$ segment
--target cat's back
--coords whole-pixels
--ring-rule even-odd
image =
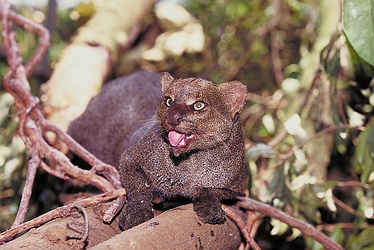
[[[121,153],[132,143],[136,142],[146,129],[154,120],[155,111],[161,100],[160,74],[144,71],[139,71],[127,76],[121,77],[113,80],[105,84],[101,92],[90,101],[84,113],[72,122],[69,127],[68,132],[73,138],[101,160],[112,165],[117,166]]]

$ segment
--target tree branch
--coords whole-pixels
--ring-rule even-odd
[[[38,105],[40,102],[38,98],[31,95],[29,84],[26,77],[31,74],[37,65],[41,60],[49,45],[49,32],[42,26],[16,14],[10,10],[10,4],[4,0],[0,0],[0,16],[2,23],[2,34],[4,51],[6,55],[9,66],[4,78],[4,86],[7,91],[12,94],[16,101],[15,107],[16,107],[19,120],[18,134],[24,142],[27,148],[31,153],[31,159],[28,165],[28,172],[25,186],[23,192],[20,207],[12,227],[15,227],[24,221],[31,194],[36,171],[39,166],[58,177],[62,177],[63,179],[72,178],[88,183],[104,191],[111,191],[117,188],[122,188],[118,171],[113,167],[100,161],[76,142],[67,134],[46,120]],[[24,66],[18,52],[19,51],[16,39],[16,34],[12,29],[11,22],[38,35],[40,38],[38,46],[34,54],[26,66]],[[70,161],[63,153],[49,145],[43,138],[43,134],[49,131],[55,133],[59,139],[67,144],[70,149],[78,155],[92,164],[93,169],[89,171],[81,169],[73,165]],[[45,163],[43,159],[51,160],[54,166],[50,166]],[[97,174],[103,174],[107,179]]]
[[[308,236],[314,239],[323,245],[325,249],[336,250],[343,250],[343,248],[323,233],[319,232],[316,228],[289,215],[284,212],[277,209],[271,206],[249,198],[242,197],[238,197],[240,201],[236,204],[246,209],[257,211],[265,215],[279,220],[287,224],[292,227],[299,229],[305,236]]]

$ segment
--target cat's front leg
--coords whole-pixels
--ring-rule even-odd
[[[205,223],[214,224],[223,224],[226,218],[226,213],[222,210],[222,206],[221,201],[224,197],[222,197],[222,190],[213,188],[201,188],[193,199],[193,210],[198,214],[199,219]]]
[[[121,215],[120,220],[120,227],[124,230],[131,228],[153,218],[153,206],[152,201],[153,195],[153,191],[150,184],[148,179],[142,170],[137,163],[130,158],[125,156],[121,158],[120,168],[121,180],[127,192],[127,200],[126,211]]]

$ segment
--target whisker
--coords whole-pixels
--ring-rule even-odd
[[[142,136],[148,132],[151,127],[156,123],[156,120],[154,116],[150,119],[139,121],[139,123],[142,122],[143,124],[142,126],[133,133],[130,139],[130,144],[132,144],[134,138],[137,136],[139,138],[136,140],[139,140]]]

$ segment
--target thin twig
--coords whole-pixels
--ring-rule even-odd
[[[225,74],[221,80],[221,82],[226,82],[233,79],[234,77],[245,64],[248,63],[248,58],[252,55],[253,49],[252,45],[249,45],[247,49],[246,50],[234,64]]]
[[[29,76],[33,73],[36,67],[41,61],[48,48],[50,44],[50,35],[46,28],[40,24],[34,22],[29,19],[19,15],[16,13],[10,10],[8,14],[8,18],[17,25],[23,27],[33,33],[39,36],[39,43],[42,46],[38,46],[36,50],[30,59],[27,63],[25,67],[26,71],[26,75]]]
[[[12,228],[20,224],[24,221],[28,207],[31,195],[31,191],[33,186],[34,180],[36,173],[38,166],[39,168],[40,162],[40,158],[34,156],[29,160],[28,164],[28,168],[26,180],[25,185],[23,189],[22,196],[16,217],[12,225]]]
[[[126,197],[124,196],[120,196],[122,197],[118,197],[115,201],[105,213],[103,217],[103,221],[107,223],[110,223],[116,215],[117,215],[124,205],[126,201]]]
[[[75,141],[72,137],[47,119],[43,119],[39,122],[45,129],[56,134],[58,138],[64,142],[69,148],[72,152],[79,156],[94,168],[91,171],[102,173],[100,172],[104,172],[113,173],[114,175],[113,179],[119,180],[119,173],[117,169],[110,165],[104,163]],[[114,186],[118,187],[120,182],[116,182]]]
[[[355,227],[357,227],[357,223],[343,222],[342,223],[330,224],[325,224],[317,225],[316,228],[318,230],[328,231],[330,232],[334,231],[334,229],[338,228],[351,229]],[[363,222],[365,223],[361,223],[360,226],[362,228],[366,228],[372,225],[368,224],[370,223]]]
[[[305,107],[310,99],[309,97],[312,95],[314,89],[317,84],[317,80],[319,80],[321,76],[322,70],[319,68],[315,73],[314,77],[310,86],[307,92],[303,98],[304,101],[303,102],[298,108],[298,111],[296,113],[300,115],[302,111]]]
[[[338,182],[336,185],[336,186],[341,187],[355,187],[364,188],[368,190],[370,190],[373,188],[367,183],[362,183],[361,181],[357,181],[353,180],[354,181],[346,181]]]
[[[271,46],[271,55],[272,63],[274,74],[278,88],[279,86],[280,88],[283,81],[283,74],[282,65],[280,57],[280,53],[279,42],[277,38],[278,27],[275,25],[271,28],[270,32]],[[275,14],[275,16],[277,16],[278,21],[280,21],[282,16],[282,12],[281,7],[282,1],[278,0],[274,1],[273,2],[273,6]]]
[[[239,201],[237,205],[242,207],[246,209],[257,211],[265,215],[279,220],[287,224],[292,227],[299,229],[304,235],[312,238],[317,241],[325,247],[325,249],[334,250],[344,250],[341,246],[324,234],[318,231],[316,228],[289,215],[284,212],[277,209],[271,206],[249,198],[243,197],[238,197]]]
[[[234,77],[244,65],[248,63],[248,58],[252,55],[253,51],[253,49],[252,45],[248,45],[248,47],[245,52],[241,54],[240,58],[234,63],[230,69],[228,69],[226,73],[221,80],[221,82],[225,82],[233,79]],[[258,37],[259,38],[264,37],[268,32],[273,30],[279,22],[282,16],[282,15],[281,11],[275,11],[275,15],[268,21],[266,25],[260,28],[254,32],[254,35]],[[279,75],[278,70],[275,75],[275,76]],[[277,0],[278,4],[280,2],[282,1]],[[274,4],[276,7],[277,3]],[[279,55],[278,58],[279,60]]]
[[[261,249],[251,236],[250,237],[249,231],[247,227],[241,218],[228,206],[223,204],[222,207],[225,212],[226,212],[227,216],[233,220],[237,224],[241,231],[248,244],[250,244],[251,247],[256,250],[261,250]]]
[[[314,134],[305,140],[301,143],[295,146],[287,153],[279,156],[279,160],[274,164],[268,167],[267,170],[274,169],[280,166],[287,160],[294,155],[296,151],[300,149],[311,141],[327,133],[328,133],[341,129],[350,129],[363,130],[366,128],[362,126],[353,126],[348,124],[344,124],[344,125],[331,126],[324,129]],[[257,174],[261,176],[261,173]]]
[[[29,138],[34,147],[40,152],[44,152],[46,153],[44,157],[57,163],[61,168],[68,176],[72,178],[81,180],[87,183],[90,183],[95,186],[104,191],[112,191],[114,188],[112,184],[102,177],[91,172],[77,167],[73,165],[67,157],[60,151],[48,145],[43,139],[41,132],[37,128],[36,130],[36,125],[29,125],[35,123],[33,120],[29,119],[27,123],[27,128],[26,130],[29,136]]]
[[[76,248],[79,244],[84,243],[87,241],[89,233],[89,222],[87,213],[83,207],[81,205],[77,204],[75,207],[77,208],[78,212],[82,213],[84,217],[85,225],[85,229],[84,234],[81,238],[80,236],[80,240],[74,244],[74,245],[69,248],[69,250],[72,250]]]
[[[45,162],[41,161],[40,167],[46,172],[51,175],[59,178],[63,180],[70,180],[71,178],[64,172],[60,170],[61,169],[56,170],[47,165]]]
[[[339,199],[335,196],[332,196],[334,202],[339,206],[345,210],[349,213],[353,215],[357,216],[357,214],[356,210],[352,208]],[[368,218],[371,219],[373,218]]]

